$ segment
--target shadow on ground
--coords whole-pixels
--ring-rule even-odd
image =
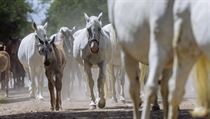
[[[79,110],[71,112],[69,111],[71,110],[67,110],[63,112],[39,112],[20,114],[10,115],[0,116],[0,119],[132,119],[132,113],[131,109],[130,111],[121,110],[123,111],[108,111],[110,110],[102,111],[104,110],[96,111],[83,111]],[[189,112],[189,110],[183,110],[180,112],[179,119],[193,119],[191,116]],[[163,114],[162,111],[151,112],[151,119],[163,119],[162,114]],[[203,118],[198,118],[201,119]],[[197,117],[196,119],[198,119]]]

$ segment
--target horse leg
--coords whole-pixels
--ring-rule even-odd
[[[21,86],[21,79],[17,74],[17,80],[16,78],[17,82],[17,88],[20,88]]]
[[[109,72],[111,79],[112,93],[112,99],[116,104],[117,102],[116,91],[115,86],[116,82],[116,78],[114,72],[114,66],[111,64],[109,64],[109,69],[110,71]]]
[[[154,98],[154,102],[152,107],[152,111],[156,111],[160,110],[160,108],[158,102],[158,95],[156,94]]]
[[[69,64],[69,62],[67,62],[66,66],[68,66],[64,68],[63,76],[62,85],[63,83],[62,88],[61,94],[62,92],[62,97],[63,99],[67,99],[68,101],[69,97],[69,88],[71,84],[71,81],[68,80],[72,80],[71,79],[70,75],[71,76],[70,72],[71,73],[68,67],[70,67]]]
[[[167,119],[168,113],[168,105],[169,107],[168,100],[168,92],[169,94],[168,87],[168,81],[171,75],[171,69],[165,69],[164,71],[163,69],[161,84],[160,82],[161,88],[161,92],[163,103],[164,118],[165,119]],[[159,106],[158,103],[157,106]]]
[[[1,73],[3,74],[1,75],[2,77],[1,76],[3,83],[4,81],[4,86],[5,96],[8,97],[8,84],[9,82],[7,78],[7,70]]]
[[[6,94],[8,98],[9,90],[9,86],[10,74],[10,70],[9,69],[4,73],[6,73],[5,77],[6,81]]]
[[[140,81],[139,79],[140,87],[140,92],[141,90],[140,95],[140,100],[142,100],[144,98],[145,94],[144,90],[148,75],[148,65],[140,63],[139,62],[139,66],[140,70],[141,70],[139,74],[140,74]],[[138,106],[140,107],[143,105],[141,104]]]
[[[194,59],[189,57],[185,55],[184,56],[179,54],[176,54],[174,60],[173,69],[173,73],[170,80],[169,81],[169,95],[169,112],[168,119],[177,119],[178,113],[178,108],[180,103],[181,103],[183,95],[184,95],[185,91],[185,85],[190,72],[196,60],[194,57]]]
[[[140,102],[140,98],[139,96],[140,92],[139,75],[138,76],[139,72],[139,68],[138,65],[139,67],[138,61],[135,60],[130,57],[129,55],[123,54],[123,60],[124,58],[123,64],[125,68],[125,72],[126,71],[130,84],[129,82],[129,89],[130,95],[134,105],[133,118],[135,119],[139,119],[140,115],[138,110]]]
[[[41,72],[37,73],[38,77],[37,81],[38,79],[38,92],[37,99],[41,99],[39,100],[43,99],[43,94],[44,80],[44,75],[43,71],[39,71]]]
[[[35,71],[34,70],[30,68],[29,73],[29,74],[31,78],[31,86],[30,93],[30,97],[35,98],[36,96],[36,86],[35,75]]]
[[[69,79],[67,85],[68,83],[67,90],[67,100],[71,101],[70,100],[71,93],[72,93],[74,88],[73,85],[75,79],[74,78],[72,75],[74,74],[72,73],[71,72],[69,77],[71,78]]]
[[[17,89],[17,78],[15,73],[13,71],[12,75],[13,73],[13,78],[14,84],[13,85],[14,87],[12,88]]]
[[[29,92],[32,90],[31,83],[32,85],[31,73],[30,75],[30,70],[29,69],[31,68],[26,68],[25,66],[24,70],[25,68],[26,74],[28,76],[26,76],[28,79],[27,84]]]
[[[55,85],[56,91],[56,110],[58,110],[62,108],[61,103],[62,105],[61,100],[61,96],[62,82],[62,77],[63,77],[61,73],[60,75],[56,75]]]
[[[9,82],[9,76],[8,78],[9,74],[8,76],[9,71],[7,70],[3,72],[2,73],[2,78],[5,85],[4,90],[5,88],[6,97],[8,97],[8,90],[9,86],[8,88]]]
[[[84,70],[86,74],[88,83],[89,84],[90,96],[91,101],[89,105],[90,105],[90,108],[88,109],[95,109],[96,108],[95,99],[95,98],[93,90],[94,85],[94,81],[92,77],[91,69],[91,65],[87,62],[85,60],[84,65]]]
[[[120,102],[121,100],[124,104],[125,102],[125,97],[124,90],[125,78],[125,74],[124,69],[121,68],[120,71],[120,80],[119,78],[120,84]]]
[[[21,87],[25,87],[24,78],[25,77],[21,75],[20,77],[21,81]]]
[[[53,79],[53,77],[50,72],[46,71],[45,73],[48,80],[48,87],[50,94],[51,108],[52,111],[54,111],[55,107],[55,94],[53,93],[55,93],[54,89],[55,87],[55,83]]]
[[[2,90],[5,90],[5,76],[4,72],[1,72],[1,83],[2,81],[1,86]]]
[[[151,24],[150,42],[149,60],[149,75],[148,79],[146,83],[145,90],[145,102],[143,108],[143,112],[141,116],[142,119],[149,119],[150,115],[150,105],[153,100],[154,102],[155,94],[157,93],[158,87],[158,76],[159,78],[161,74],[166,65],[169,61],[168,58],[167,54],[168,56],[167,51],[170,47],[166,49],[162,43],[161,40],[164,40],[161,37],[159,32],[156,32],[157,30],[161,25],[159,26],[157,26],[157,23],[153,23],[155,24]],[[169,42],[172,39],[168,39]],[[166,39],[165,36],[164,39]],[[162,29],[164,28],[159,28]]]
[[[106,101],[104,95],[104,86],[106,78],[105,76],[106,72],[106,64],[103,62],[98,65],[99,67],[99,76],[97,82],[98,80],[98,86],[97,84],[98,88],[98,90],[100,101],[99,99],[98,106],[100,108],[104,108],[106,104]]]
[[[3,81],[2,72],[0,72],[0,76],[1,80],[0,78],[1,84],[1,90],[3,90],[3,84],[4,82]]]
[[[70,93],[74,91],[74,87],[73,87],[76,80],[76,76],[77,72],[76,73],[75,69],[71,69],[72,71],[70,74],[70,78],[71,76],[70,80],[67,81],[70,83],[67,83],[71,85],[68,86],[68,95],[70,99]],[[79,88],[82,89],[81,84],[80,82],[79,84]],[[80,75],[82,74],[77,74]]]
[[[15,69],[13,72],[14,86],[15,89],[19,88],[19,84],[20,80],[19,80],[18,76],[17,72],[18,73]]]

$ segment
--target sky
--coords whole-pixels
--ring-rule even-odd
[[[32,3],[32,9],[38,12],[29,14],[28,20],[30,21],[32,20],[37,24],[43,24],[41,23],[45,20],[46,16],[47,9],[50,7],[50,3],[54,0],[52,0],[49,2],[45,4],[40,4],[40,0],[27,0],[27,3],[28,1],[31,5]]]

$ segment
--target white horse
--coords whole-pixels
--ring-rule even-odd
[[[112,25],[110,24],[108,24],[104,26],[103,29],[105,31],[109,34],[109,36],[111,43],[111,49],[112,49],[110,62],[108,64],[108,75],[110,76],[111,86],[112,94],[112,98],[116,103],[117,101],[117,97],[115,85],[116,84],[116,80],[118,77],[120,88],[120,95],[119,100],[123,102],[125,102],[124,86],[125,80],[125,72],[120,59],[121,58],[121,54],[120,47],[117,41],[116,37],[115,32]],[[114,75],[116,74],[117,76]]]
[[[55,37],[55,44],[60,43],[58,42],[63,42],[63,45],[66,56],[66,65],[64,69],[64,79],[62,81],[63,86],[62,87],[62,97],[68,99],[66,100],[70,100],[70,95],[73,89],[73,85],[75,80],[78,79],[81,83],[85,81],[81,81],[82,77],[81,75],[82,73],[80,68],[78,62],[77,63],[73,57],[73,40],[74,42],[73,34],[75,30],[75,27],[74,27],[71,29],[70,29],[67,27],[61,27],[58,32],[58,33],[52,35],[50,38],[52,40],[53,37]]]
[[[47,22],[44,26],[41,25],[37,26],[34,22],[33,24],[33,28],[35,31],[35,32],[28,35],[21,41],[18,51],[18,57],[23,66],[25,70],[28,74],[28,77],[31,82],[31,86],[29,86],[30,94],[30,96],[35,98],[42,99],[42,92],[44,84],[44,67],[42,61],[43,61],[43,57],[40,55],[38,51],[39,39],[43,40],[43,41],[48,39],[46,33]]]
[[[210,81],[208,72],[210,67],[210,32],[209,34],[210,28],[210,0],[176,0],[174,7],[174,35],[175,35],[173,44],[175,51],[174,61],[173,68],[173,73],[169,83],[170,87],[170,91],[169,100],[170,104],[169,111],[169,119],[176,119],[178,115],[177,107],[181,103],[184,92],[186,82],[190,72],[195,64],[196,68],[197,76],[196,83],[198,91],[198,103],[196,107],[192,113],[196,116],[204,116],[210,113]]]
[[[110,63],[109,61],[108,66],[108,75],[112,78],[110,79],[112,88],[111,87],[112,93],[112,100],[113,98],[115,102],[117,102],[115,86],[116,80],[116,78],[119,78],[120,92],[120,101],[125,102],[124,90],[125,76],[125,71],[123,65],[122,67],[121,58],[120,60],[121,56],[120,45],[117,40],[115,32],[113,26],[110,24],[106,25],[102,28],[109,34],[112,48]],[[148,65],[146,65],[141,63],[140,62],[139,67],[141,71],[139,75],[141,80],[139,82],[141,86],[141,89],[143,89],[145,83],[148,76]],[[154,103],[153,107],[153,110],[159,110],[159,106],[157,102],[157,96]],[[139,96],[143,98],[145,92],[141,91]],[[118,77],[115,76],[115,72],[119,73]]]
[[[162,74],[163,79],[161,83],[161,92],[163,96],[164,118],[167,118],[168,110],[168,88],[167,82],[170,76],[171,67],[166,66],[171,63],[173,56],[172,50],[173,26],[172,7],[173,9],[174,0],[160,0],[156,1],[152,0],[143,0],[139,1],[133,0],[108,0],[108,7],[110,20],[114,27],[116,31],[117,37],[122,48],[123,52],[123,63],[125,67],[126,72],[130,82],[130,89],[129,87],[131,97],[134,104],[134,118],[139,118],[139,114],[138,110],[140,102],[139,95],[140,94],[139,87],[140,89],[139,80],[139,62],[145,64],[149,64],[149,76],[146,84],[145,91],[145,96],[142,115],[142,119],[148,119],[150,114],[150,104],[158,88],[158,77]]]
[[[105,102],[104,91],[104,83],[106,79],[105,74],[106,76],[106,66],[109,61],[110,58],[111,46],[109,39],[106,33],[103,31],[102,26],[101,17],[102,19],[102,13],[100,13],[98,17],[94,16],[89,17],[86,13],[84,13],[86,22],[86,28],[80,30],[73,34],[74,38],[73,54],[77,61],[78,61],[84,66],[84,70],[87,76],[87,80],[89,85],[90,93],[90,97],[91,101],[90,105],[90,109],[95,109],[96,105],[95,98],[93,90],[94,82],[91,71],[91,69],[94,65],[99,67],[99,75],[97,80],[97,84],[99,97],[98,107],[102,109],[105,105],[106,101]]]

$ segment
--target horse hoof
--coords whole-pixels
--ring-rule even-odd
[[[32,98],[36,98],[35,94],[34,93],[30,93],[30,95],[28,95]]]
[[[152,111],[159,111],[160,109],[159,105],[156,105],[152,106]]]
[[[124,104],[126,103],[124,102],[126,102],[124,97],[121,96],[120,98],[120,102]]]
[[[44,100],[44,97],[40,95],[35,98],[39,100]]]
[[[91,110],[96,109],[96,105],[94,101],[91,101],[89,105],[90,106],[89,109]]]
[[[191,112],[193,117],[204,117],[208,115],[208,109],[204,107],[195,107],[193,111]]]
[[[62,107],[60,106],[56,106],[56,111],[62,110]]]
[[[59,111],[59,107],[56,107],[56,111]]]
[[[89,110],[93,110],[96,109],[96,105],[90,105]]]
[[[54,111],[54,107],[49,108],[52,110],[50,111]]]
[[[112,99],[112,102],[117,103],[117,98],[116,97],[112,97],[111,101]]]
[[[37,97],[33,95],[30,95],[30,99],[31,98],[35,99]]]
[[[125,104],[127,102],[124,100],[120,100],[121,103]]]
[[[104,108],[106,103],[105,99],[103,98],[99,100],[98,107],[100,108]]]

